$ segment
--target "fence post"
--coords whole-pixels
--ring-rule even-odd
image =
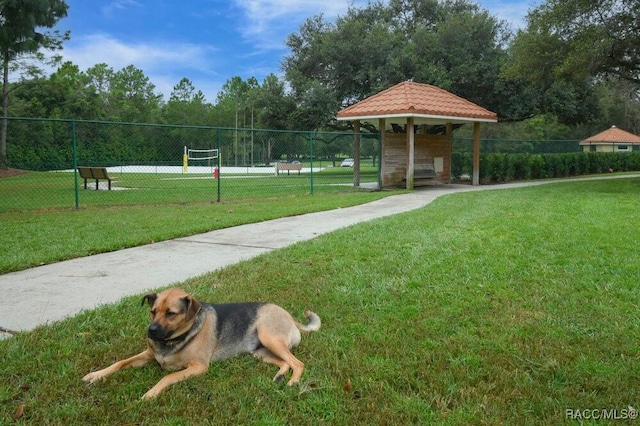
[[[72,136],[73,163],[75,182],[75,209],[79,211],[79,190],[78,169],[77,171],[78,163],[77,141],[76,134],[76,124],[75,120],[71,120]]]
[[[216,132],[216,143],[218,152],[217,159],[218,176],[217,181],[217,202],[221,202],[221,175],[222,177],[221,168],[221,129],[217,127]]]

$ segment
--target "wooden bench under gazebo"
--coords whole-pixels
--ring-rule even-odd
[[[473,168],[472,181],[473,185],[479,185],[479,173],[480,151],[479,128],[481,122],[497,122],[497,114],[442,89],[431,85],[412,82],[403,82],[341,110],[337,115],[337,120],[352,121],[356,135],[354,146],[354,185],[359,186],[359,136],[361,123],[366,122],[376,126],[381,132],[381,160],[382,188],[402,186],[412,190],[416,184],[426,180],[437,182],[449,182],[451,178],[452,127],[473,122]]]

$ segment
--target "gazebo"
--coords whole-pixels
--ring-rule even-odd
[[[364,122],[372,124],[380,130],[382,141],[381,155],[382,187],[404,186],[412,190],[417,181],[449,182],[451,178],[451,151],[453,126],[473,123],[473,170],[472,181],[473,185],[479,185],[479,173],[480,151],[479,128],[481,122],[497,122],[497,114],[442,89],[431,85],[407,81],[391,87],[342,110],[336,116],[337,120],[353,122],[356,136],[354,146],[355,171],[354,182],[358,186],[360,125]]]
[[[594,151],[595,152],[629,152],[633,151],[633,146],[640,146],[640,137],[614,126],[604,131],[590,137],[580,142],[584,152]]]

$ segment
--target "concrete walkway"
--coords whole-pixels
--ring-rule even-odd
[[[490,186],[444,185],[423,188],[407,194],[390,196],[364,205],[273,220],[214,231],[203,234],[60,262],[0,276],[0,289],[2,296],[0,304],[0,330],[23,331],[70,316],[102,304],[115,302],[126,296],[177,283],[297,242],[308,240],[326,233],[362,222],[423,207],[442,195],[479,190],[510,188],[543,184],[554,181],[541,181]],[[9,333],[0,332],[0,338],[9,336]]]

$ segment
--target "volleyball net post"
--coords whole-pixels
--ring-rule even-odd
[[[188,150],[186,146],[184,146],[183,161],[183,173],[188,173]]]

